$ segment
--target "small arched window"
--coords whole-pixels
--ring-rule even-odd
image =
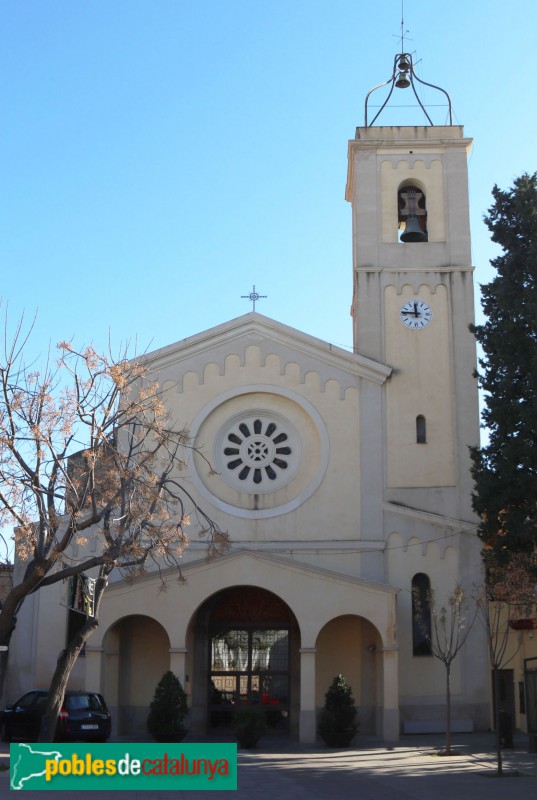
[[[424,656],[431,655],[431,589],[429,577],[423,573],[417,573],[412,580],[412,634],[413,656]]]
[[[425,416],[419,414],[416,418],[416,442],[419,444],[425,444],[427,440],[426,437],[426,421]]]
[[[400,241],[405,243],[410,242],[425,242],[428,240],[427,227],[427,214],[425,193],[415,185],[405,185],[398,190],[398,227],[402,232],[400,237]]]

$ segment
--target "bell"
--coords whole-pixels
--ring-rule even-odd
[[[399,58],[397,64],[397,68],[402,71],[408,71],[410,68],[410,63],[406,55],[407,54],[402,54]]]
[[[410,82],[407,71],[402,71],[398,73],[397,78],[394,85],[398,88],[407,88],[410,86]]]
[[[427,241],[427,234],[422,229],[419,223],[418,217],[415,215],[409,215],[407,218],[405,230],[400,236],[400,240],[405,243],[412,242],[422,242]]]

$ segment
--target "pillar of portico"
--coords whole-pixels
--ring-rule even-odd
[[[186,656],[188,652],[188,649],[184,647],[170,647],[169,651],[170,655],[170,669],[179,680],[184,689],[185,688],[186,682]]]
[[[398,646],[387,646],[382,649],[383,661],[383,698],[382,721],[382,734],[384,741],[398,741],[399,737],[399,708],[398,685]]]
[[[300,742],[309,743],[314,743],[316,739],[316,731],[317,727],[316,720],[315,687],[315,660],[317,651],[315,647],[305,647],[300,649],[300,706],[299,729],[299,738]]]

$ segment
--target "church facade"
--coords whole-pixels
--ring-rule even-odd
[[[195,535],[182,560],[183,584],[170,571],[164,593],[161,574],[150,573],[133,583],[113,580],[102,603],[100,625],[73,671],[72,685],[102,692],[111,708],[117,733],[142,732],[157,681],[168,668],[178,675],[189,696],[191,733],[198,736],[228,725],[235,706],[243,702],[264,704],[274,727],[312,743],[316,736],[316,716],[333,677],[341,672],[354,689],[360,732],[395,741],[403,730],[432,729],[445,719],[445,667],[431,655],[424,632],[431,623],[426,610],[429,588],[440,606],[459,583],[468,591],[481,579],[480,547],[470,500],[472,488],[468,447],[479,442],[474,340],[468,329],[474,309],[468,206],[467,157],[471,144],[459,125],[402,127],[380,126],[358,128],[348,150],[347,200],[353,205],[353,354],[253,312],[147,355],[177,426],[187,426],[196,448],[182,477],[197,502],[231,537],[229,553],[209,561]],[[62,586],[50,586],[26,600],[12,645],[11,694],[47,685],[66,637],[67,611],[61,604]],[[488,670],[484,634],[476,627],[453,665],[452,686],[454,727],[488,728]]]

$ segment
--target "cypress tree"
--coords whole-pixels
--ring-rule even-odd
[[[537,542],[537,173],[532,175],[524,174],[515,180],[512,188],[504,191],[495,186],[493,190],[494,202],[485,219],[493,239],[504,251],[490,263],[496,270],[496,275],[490,283],[482,287],[482,305],[487,321],[471,328],[482,349],[477,377],[484,394],[483,426],[489,430],[489,440],[482,448],[472,448],[472,472],[474,480],[473,507],[481,519],[479,534],[484,543],[488,563],[499,566],[507,564],[514,553],[530,553]]]

